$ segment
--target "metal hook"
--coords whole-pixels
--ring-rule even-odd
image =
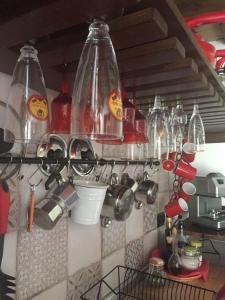
[[[36,184],[30,182],[32,181],[30,181],[33,176],[37,173],[40,168],[40,165],[32,174],[28,179],[28,183],[33,191],[35,188],[35,187],[39,186],[43,179],[41,178],[39,182]]]
[[[127,161],[124,167],[121,171],[121,173],[124,173],[127,168],[129,167],[130,163],[131,162]]]

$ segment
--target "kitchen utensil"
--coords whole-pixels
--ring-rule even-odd
[[[128,187],[119,183],[118,175],[116,173],[112,173],[114,174],[111,174],[109,182],[110,182],[110,186],[107,190],[102,209],[101,216],[106,217],[117,220],[118,221],[123,221],[128,218],[132,210],[134,202],[134,194],[132,190]]]
[[[76,223],[86,225],[93,225],[98,223],[100,216],[104,200],[108,186],[104,183],[93,181],[87,181],[77,180],[74,182],[77,192],[78,196],[78,200],[75,204],[71,212],[71,220]]]
[[[173,235],[172,243],[173,247],[172,246],[173,251],[171,256],[168,261],[168,270],[170,274],[175,275],[179,275],[182,271],[181,263],[179,253],[178,255],[178,251],[176,237]]]
[[[158,184],[155,182],[150,180],[147,172],[144,172],[143,179],[139,184],[137,189],[135,192],[135,199],[138,201],[144,202],[148,204],[153,204],[155,201],[157,197],[158,189]]]
[[[122,120],[123,116],[119,73],[115,54],[109,34],[109,26],[102,21],[94,21],[89,27],[89,33],[82,52],[77,70],[74,88],[72,110],[72,134],[76,137],[87,138],[95,140],[121,140],[123,136],[123,128]]]
[[[10,200],[10,196],[8,186],[6,182],[1,180],[0,185],[0,266],[2,263],[3,254],[4,246],[4,238],[7,231]],[[7,300],[14,299],[7,295],[10,294],[15,294],[15,277],[6,274],[2,272],[1,268],[0,270],[0,299]]]
[[[176,198],[174,202],[169,202],[165,207],[165,212],[168,217],[174,217],[184,212],[188,211],[188,206],[185,200],[181,198],[180,197],[177,201]]]
[[[88,160],[93,160],[96,158],[95,155],[93,148],[91,144],[88,140],[77,139],[73,138],[70,142],[68,151],[68,155],[70,159],[80,159],[87,160],[87,164],[72,164],[71,166],[75,173],[80,176],[84,176],[88,175],[92,173],[94,169],[94,165],[88,164]]]
[[[49,140],[46,144],[46,142],[41,142],[38,147],[37,150],[37,157],[38,157],[45,158],[43,157],[56,159],[62,158],[66,158],[67,156],[67,145],[63,138],[60,136],[56,134],[50,134],[49,136]],[[58,164],[43,164],[39,167],[42,172],[42,173],[48,176],[49,176],[56,171],[58,172],[58,168],[59,168]],[[59,172],[63,179],[67,180],[66,171],[66,167],[64,164],[64,167]]]
[[[133,179],[130,177],[128,173],[123,173],[121,177],[121,184],[127,186],[135,193],[135,191],[136,191],[138,187],[138,183]]]
[[[55,188],[50,192],[49,192],[48,196],[43,199],[36,205],[34,213],[34,223],[43,229],[48,230],[52,229],[58,222],[65,212],[67,212],[72,209],[78,199],[77,191],[74,186],[71,182],[65,182],[60,184],[57,188]]]
[[[25,45],[20,50],[21,54],[17,61],[13,74],[13,77],[11,85],[9,89],[9,95],[7,101],[6,111],[5,128],[6,129],[4,137],[6,142],[11,142],[12,135],[16,143],[26,143],[38,144],[45,134],[49,133],[49,110],[44,79],[37,55],[38,51],[33,46]],[[16,111],[18,118],[14,116]]]
[[[194,150],[198,152],[200,151],[204,151],[205,145],[205,131],[202,119],[199,112],[198,108],[198,104],[194,104],[193,111],[189,124],[188,133],[188,142],[192,143],[195,145],[195,149]]]

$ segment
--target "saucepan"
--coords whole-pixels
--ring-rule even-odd
[[[149,176],[147,172],[144,172],[143,176],[143,180],[140,182],[136,191],[135,194],[136,201],[139,201],[144,202],[148,204],[153,204],[155,201],[157,196],[158,190],[158,184],[155,182],[149,179]]]

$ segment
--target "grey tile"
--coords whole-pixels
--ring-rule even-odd
[[[76,300],[80,299],[80,296],[84,293],[93,285],[98,281],[101,279],[101,262],[97,262],[92,264],[88,267],[82,269],[78,271],[73,275],[68,278],[67,287],[67,300]],[[88,299],[97,299],[96,296],[97,294],[95,289],[94,289],[88,293]]]
[[[124,247],[126,243],[126,227],[125,222],[120,222],[113,220],[112,224],[107,228],[102,228],[102,257],[104,257],[110,254],[115,251]]]
[[[156,229],[157,225],[157,206],[153,204],[154,205],[149,205],[145,204],[144,207],[144,234],[145,234],[155,229]]]
[[[17,183],[18,181],[15,175],[14,177],[7,180],[8,186],[9,186],[10,198],[10,207],[9,216],[8,231],[13,231],[17,230],[18,226],[18,210],[20,198],[19,191]]]
[[[130,242],[126,245],[125,254],[125,264],[128,268],[129,267],[136,269],[140,269],[143,267],[144,261],[144,241],[142,236],[141,238],[134,240]]]
[[[55,228],[49,231],[45,231],[34,226],[32,233],[20,232],[18,238],[17,277],[17,299],[20,300],[28,299],[34,295],[61,281],[66,278],[67,274],[67,219],[63,219],[57,224]]]

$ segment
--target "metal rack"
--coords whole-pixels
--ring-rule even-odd
[[[149,160],[113,160],[97,159],[93,160],[83,159],[58,158],[32,157],[26,157],[6,156],[0,156],[0,164],[7,164],[5,163],[12,164],[56,164],[61,165],[71,164],[69,165],[78,164],[87,164],[103,166],[104,165],[140,165],[159,166],[160,162],[156,160],[151,159]]]
[[[81,299],[86,300],[101,300],[105,299],[116,300],[126,300],[130,299],[147,300],[198,300],[211,300],[216,299],[216,292],[211,290],[180,282],[161,277],[151,275],[148,273],[122,266],[117,266],[81,296]]]

